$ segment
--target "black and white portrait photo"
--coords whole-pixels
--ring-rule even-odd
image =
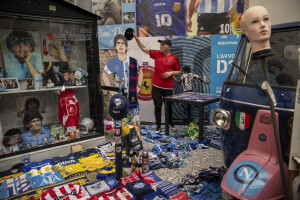
[[[99,16],[100,19],[97,22],[98,25],[107,25],[122,24],[122,9],[121,0],[93,0],[93,13]]]

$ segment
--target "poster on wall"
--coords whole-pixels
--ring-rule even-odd
[[[136,17],[135,15],[136,5],[135,1],[131,0],[93,0],[92,7],[93,13],[99,16],[100,20],[97,20],[98,28],[98,45],[99,49],[110,49],[114,48],[113,39],[118,34],[123,34],[127,28],[131,28],[136,29]]]
[[[147,54],[140,50],[135,40],[135,39],[128,41],[128,50],[127,55],[137,59],[140,70],[144,71],[143,72],[143,78],[141,88],[139,93],[138,94],[138,100],[140,108],[140,119],[141,121],[150,122],[155,122],[154,111],[154,105],[151,92],[152,92],[152,80],[154,73],[154,60]],[[150,37],[148,38],[140,38],[140,41],[148,48],[152,50],[159,50],[160,48],[160,43],[157,41],[164,38],[162,37]],[[162,109],[162,122],[164,123],[165,118],[164,115],[164,106]]]
[[[239,34],[241,29],[239,21],[244,9],[244,4],[246,0],[178,0],[170,1],[158,0],[154,1],[150,0],[137,0],[136,6],[137,24],[138,33],[140,37],[163,36],[170,36],[175,35],[179,36],[188,35],[201,35],[224,34],[233,34],[231,33]]]
[[[223,83],[225,80],[231,67],[231,63],[233,62],[238,45],[241,38],[241,35],[213,35],[211,41],[211,76],[210,93],[213,94],[220,95],[221,93]],[[218,106],[218,104],[212,104],[211,109],[212,109]]]

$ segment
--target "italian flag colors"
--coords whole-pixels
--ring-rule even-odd
[[[236,116],[235,118],[236,126],[239,127],[240,130],[244,130],[248,128],[250,124],[250,119],[251,115],[247,113],[236,111]]]

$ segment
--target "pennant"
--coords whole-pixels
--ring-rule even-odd
[[[244,130],[248,128],[250,124],[250,120],[251,116],[250,114],[238,111],[236,111],[236,115],[235,119],[236,125],[240,130]]]
[[[72,59],[73,47],[75,46],[75,42],[74,41],[66,40],[62,40],[61,43],[61,45],[64,51],[64,54],[67,60],[69,65],[70,65],[71,57]]]

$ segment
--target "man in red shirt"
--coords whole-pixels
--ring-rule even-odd
[[[162,40],[158,40],[160,43],[160,50],[150,50],[143,45],[137,36],[136,32],[133,32],[133,35],[138,45],[142,51],[150,55],[151,58],[155,60],[155,67],[154,76],[152,84],[152,98],[154,102],[155,110],[155,115],[156,123],[157,127],[156,132],[160,132],[161,122],[161,111],[163,103],[163,97],[172,95],[174,87],[173,76],[181,74],[178,57],[169,52],[172,45],[171,41],[168,39]]]

